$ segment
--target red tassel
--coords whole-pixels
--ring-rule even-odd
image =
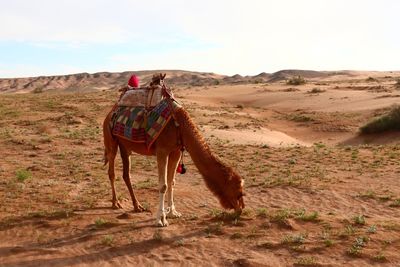
[[[177,173],[184,174],[186,173],[186,169],[184,164],[183,161],[183,154],[184,150],[182,147],[181,151],[182,155],[181,154],[181,159],[176,171]]]
[[[182,171],[182,166],[183,165],[179,164],[176,171],[177,173],[181,173]]]
[[[184,164],[182,163],[180,163],[177,168],[176,172],[181,174],[185,174],[186,172],[186,168]]]

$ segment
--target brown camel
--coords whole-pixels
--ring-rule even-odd
[[[114,184],[115,180],[114,163],[118,148],[119,148],[123,166],[123,179],[129,191],[133,204],[135,213],[145,210],[140,204],[132,188],[130,177],[130,154],[133,152],[143,155],[153,155],[157,157],[158,172],[159,178],[159,192],[160,198],[159,207],[156,218],[156,225],[161,226],[167,226],[168,224],[166,217],[178,217],[182,215],[176,211],[173,198],[173,188],[175,175],[180,158],[182,145],[186,148],[208,187],[218,199],[223,208],[228,209],[233,209],[240,214],[241,210],[244,208],[243,193],[243,180],[232,168],[227,166],[211,153],[211,150],[200,133],[187,112],[182,107],[174,111],[174,118],[170,120],[152,146],[148,149],[145,143],[135,143],[112,134],[111,121],[114,108],[106,117],[103,124],[103,128],[105,151],[105,164],[109,163],[108,173],[112,190],[112,208],[122,208],[117,198]],[[164,200],[167,191],[167,209],[164,208]],[[160,76],[160,83],[163,85],[162,79],[166,76]]]

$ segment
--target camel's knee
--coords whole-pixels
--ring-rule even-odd
[[[165,184],[161,186],[159,191],[162,195],[163,194],[167,191],[167,187],[168,188],[166,184]]]

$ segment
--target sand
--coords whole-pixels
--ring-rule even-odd
[[[186,153],[185,160],[189,173],[177,176],[175,191],[176,208],[184,216],[169,220],[170,226],[161,229],[154,225],[158,198],[156,163],[154,158],[133,155],[131,177],[139,199],[149,211],[133,214],[129,195],[121,178],[121,162],[117,159],[117,189],[123,209],[111,210],[111,192],[106,170],[102,165],[103,148],[101,126],[102,120],[119,95],[115,90],[83,92],[53,92],[33,94],[0,94],[0,224],[0,266],[372,266],[396,266],[400,264],[400,145],[398,132],[369,136],[358,136],[358,128],[398,102],[400,92],[394,85],[397,74],[376,72],[349,72],[315,77],[316,73],[310,71],[308,84],[290,87],[283,81],[268,83],[205,85],[201,86],[175,85],[175,94],[189,112],[214,152],[224,161],[235,168],[245,179],[245,210],[239,219],[220,207],[216,198],[207,190],[201,177]],[[205,79],[224,79],[220,76],[204,74]]]

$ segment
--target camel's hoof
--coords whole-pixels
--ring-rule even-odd
[[[113,202],[112,207],[114,209],[122,209],[122,205],[117,201],[115,202]]]
[[[145,211],[146,209],[142,206],[139,204],[136,206],[134,206],[134,211],[135,213],[139,213]]]
[[[175,210],[172,210],[167,214],[167,218],[179,218],[183,215]]]
[[[167,221],[165,220],[161,221],[163,220],[157,220],[156,225],[158,227],[167,227],[169,225]]]

